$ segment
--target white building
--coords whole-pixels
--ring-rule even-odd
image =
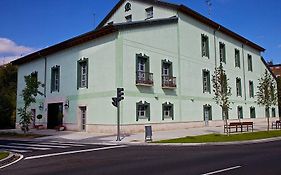
[[[231,107],[229,114],[229,120],[238,120],[238,115],[242,120],[251,121],[265,121],[265,109],[255,104],[258,81],[267,68],[261,54],[265,49],[211,20],[184,6],[155,0],[121,0],[105,18],[95,30],[34,53],[12,62],[19,65],[18,74],[18,94],[17,103],[19,108],[22,104],[22,100],[19,95],[24,87],[24,76],[33,73],[38,76],[38,80],[46,85],[44,89],[45,97],[38,97],[37,103],[32,105],[32,111],[36,114],[42,114],[44,119],[35,121],[42,124],[49,128],[53,128],[57,125],[63,124],[70,130],[83,130],[91,132],[115,132],[116,124],[116,110],[111,103],[111,98],[116,96],[116,87],[123,87],[125,91],[125,99],[121,105],[121,123],[123,132],[133,132],[142,131],[145,124],[151,124],[154,130],[160,130],[222,124],[222,110],[214,103],[211,78],[215,69],[222,61],[232,88]],[[277,106],[268,111],[272,117],[279,115]],[[60,112],[64,116],[62,122],[58,116]]]

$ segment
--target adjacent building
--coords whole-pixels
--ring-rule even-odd
[[[121,119],[122,131],[129,133],[142,131],[145,125],[152,125],[154,130],[161,130],[222,124],[222,111],[213,99],[212,83],[211,79],[215,68],[222,62],[228,76],[230,85],[232,87],[231,106],[228,116],[230,120],[265,121],[266,112],[273,117],[277,116],[278,112],[277,106],[269,110],[257,105],[255,96],[259,79],[265,71],[270,71],[260,55],[265,49],[217,23],[184,6],[155,0],[121,0],[104,19],[95,30],[26,56],[13,62],[18,66],[18,93],[17,104],[19,108],[23,104],[20,94],[25,85],[24,76],[30,74],[37,76],[38,80],[46,85],[40,89],[46,96],[38,96],[37,103],[32,105],[31,109],[35,115],[43,114],[42,120],[35,119],[35,124],[42,124],[50,129],[62,124],[70,130],[94,132],[115,132],[116,124],[116,108],[111,105],[112,97],[116,96],[116,88],[122,86],[125,90],[125,99],[121,104]]]

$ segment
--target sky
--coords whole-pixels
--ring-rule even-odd
[[[120,0],[0,0],[0,64],[19,57],[50,46],[84,33],[94,29],[116,4]],[[281,62],[281,0],[210,0],[212,4],[210,10],[205,0],[168,0],[166,1],[185,5],[233,31],[243,36],[253,42],[267,49],[263,54],[264,58],[268,61],[272,61],[276,64]]]

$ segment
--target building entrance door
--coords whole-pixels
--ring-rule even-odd
[[[56,103],[52,104],[48,104],[48,113],[47,128],[50,129],[54,129],[58,126],[61,126],[63,122],[63,103]]]

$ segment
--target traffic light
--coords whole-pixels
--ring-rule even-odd
[[[117,88],[117,101],[119,102],[123,100],[124,100],[124,96],[123,98],[124,92],[124,88]]]
[[[116,97],[115,97],[113,98],[112,99],[112,105],[116,107],[118,107],[118,102]]]

